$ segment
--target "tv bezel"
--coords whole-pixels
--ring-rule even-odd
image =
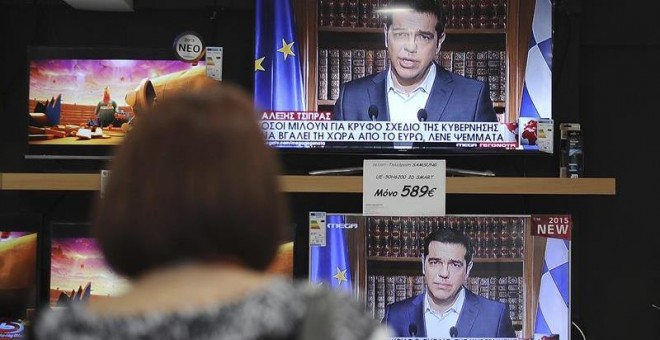
[[[331,155],[361,156],[365,158],[404,157],[414,157],[427,158],[431,156],[438,158],[462,156],[470,157],[475,156],[502,156],[525,157],[529,156],[549,158],[556,154],[558,143],[554,143],[552,153],[541,151],[536,148],[525,149],[521,146],[516,149],[496,148],[460,147],[440,144],[429,148],[397,148],[363,147],[358,146],[349,148],[323,147],[302,148],[282,146],[273,147],[286,158],[292,155],[320,156]],[[312,42],[312,47],[318,49],[318,38],[310,40],[306,38],[308,32],[301,32],[303,25],[296,23],[297,39],[307,43]],[[555,32],[557,9],[552,5],[551,12],[551,34],[553,41],[552,50],[555,50]],[[317,96],[316,89],[312,89],[305,80],[304,86],[309,91],[306,96]],[[553,92],[549,100],[554,101],[554,88],[555,80],[551,79],[549,89]],[[555,62],[557,57],[553,53],[552,77],[555,78]],[[531,8],[529,26],[533,25],[534,4]],[[329,106],[317,104],[316,109],[320,112]],[[304,70],[309,68],[304,60],[300,66]],[[317,53],[317,51],[307,48],[304,53]],[[318,75],[311,75],[303,73],[303,77],[308,76],[318,77]],[[530,41],[520,41],[527,47]],[[507,100],[512,99],[520,101],[520,98],[511,98],[507,95]],[[308,106],[312,101],[307,98],[305,102]],[[517,112],[516,117],[520,118],[520,112]],[[297,11],[295,3],[292,10]],[[554,119],[554,112],[549,119]],[[313,108],[308,108],[307,111],[313,111]],[[317,35],[324,33],[319,31]],[[505,51],[507,44],[505,39]],[[507,65],[507,69],[513,65]],[[520,102],[517,109],[520,110]],[[512,80],[508,79],[507,84]]]

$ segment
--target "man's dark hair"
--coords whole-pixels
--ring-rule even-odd
[[[94,233],[110,266],[117,272],[132,278],[157,268],[189,262],[233,261],[250,268],[263,270],[272,262],[278,247],[286,238],[288,211],[278,184],[279,165],[275,154],[265,143],[250,96],[242,90],[225,82],[220,85],[213,81],[204,88],[167,96],[151,109],[143,113],[118,149],[111,163],[111,174],[103,197],[97,202],[94,229]]]
[[[460,231],[455,229],[445,228],[439,228],[434,231],[428,235],[425,239],[424,244],[424,256],[427,257],[429,253],[429,246],[432,241],[436,241],[441,243],[450,244],[458,244],[463,245],[466,249],[466,253],[464,258],[467,265],[472,261],[474,251],[472,242],[469,237]]]
[[[416,12],[432,14],[437,18],[437,23],[435,27],[438,38],[444,32],[445,22],[444,12],[440,1],[436,0],[391,0],[387,7],[388,8],[410,8]],[[390,27],[392,23],[392,17],[394,13],[388,12],[386,16],[386,23],[387,27]]]

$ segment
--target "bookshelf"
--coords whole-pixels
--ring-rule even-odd
[[[358,217],[359,228],[346,232],[350,251],[351,267],[358,298],[377,319],[382,318],[385,305],[417,295],[424,291],[424,284],[421,255],[424,239],[431,231],[444,228],[460,231],[470,238],[474,244],[473,267],[464,284],[469,290],[478,295],[508,304],[514,329],[522,331],[526,337],[530,337],[534,318],[531,311],[535,311],[537,307],[538,293],[533,290],[538,284],[539,270],[542,266],[545,246],[530,234],[530,218],[526,215],[449,215],[434,217]]]
[[[451,11],[446,11],[448,24],[445,30],[447,37],[442,47],[442,51],[479,51],[496,50],[505,52],[500,83],[503,88],[499,97],[505,100],[493,100],[496,112],[506,113],[505,121],[516,121],[523,85],[527,50],[531,28],[531,20],[533,12],[533,2],[515,0],[463,1],[449,0],[443,2],[443,6]],[[295,5],[297,28],[298,32],[302,32],[299,37],[304,77],[307,81],[306,85],[307,107],[311,110],[331,111],[335,101],[331,96],[330,61],[320,69],[327,68],[327,80],[319,82],[319,62],[324,59],[319,53],[320,49],[336,49],[343,50],[358,49],[374,51],[385,48],[383,27],[376,14],[368,14],[372,19],[365,18],[363,12],[371,13],[387,2],[375,0],[354,1],[342,0],[296,0]],[[480,22],[470,22],[470,18],[459,26],[451,26],[453,8],[457,6],[467,6],[465,12],[479,11],[482,3],[500,8],[499,20],[506,23],[497,25],[489,23],[482,27]],[[336,15],[332,24],[327,24],[327,18],[322,22],[321,16],[326,16],[329,4],[334,6]],[[357,6],[358,21],[351,24],[345,16],[351,11],[351,6]],[[319,83],[327,83],[327,99],[320,95]],[[344,81],[340,74],[340,83]]]

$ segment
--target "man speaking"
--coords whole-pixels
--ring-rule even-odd
[[[500,337],[511,338],[516,337],[507,305],[476,295],[463,286],[472,268],[473,247],[469,238],[459,231],[445,228],[441,228],[431,233],[425,240],[422,268],[426,287],[426,292],[414,297],[391,304],[386,307],[383,321],[392,329],[397,337],[426,337],[441,338],[458,337],[465,338],[469,337],[492,338]]]
[[[382,72],[342,84],[333,112],[336,120],[358,121],[369,120],[401,122],[434,121],[465,122],[496,122],[497,118],[489,94],[488,86],[484,83],[473,79],[469,79],[445,70],[433,61],[435,55],[440,52],[445,37],[442,6],[437,0],[392,0],[388,7],[387,22],[384,28],[385,44],[389,58],[389,67]]]

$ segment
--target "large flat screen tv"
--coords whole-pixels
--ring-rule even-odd
[[[269,145],[282,150],[319,153],[420,154],[508,153],[513,154],[539,153],[537,123],[552,119],[552,6],[550,0],[531,2],[519,0],[477,1],[435,1],[443,6],[444,33],[438,30],[427,14],[420,14],[385,0],[339,1],[256,0],[255,101],[261,116],[264,135]],[[386,16],[393,16],[388,26]]]
[[[550,217],[530,215],[488,215],[396,216],[365,217],[360,215],[310,212],[309,280],[312,284],[325,286],[353,295],[374,318],[389,325],[398,337],[452,338],[512,338],[539,339],[570,338],[571,315],[570,278],[571,249],[569,217],[554,220]],[[432,314],[440,315],[444,312],[451,322],[438,323]],[[467,251],[459,236],[469,240],[471,252]],[[425,316],[424,309],[427,305],[434,310]],[[431,240],[427,251],[425,240],[428,236]],[[468,261],[466,253],[473,254]],[[554,237],[547,237],[552,230]],[[452,307],[456,314],[452,317]]]
[[[120,144],[122,140],[142,111],[155,102],[182,88],[189,86],[201,77],[206,77],[206,68],[203,60],[194,65],[177,59],[171,49],[141,49],[56,47],[34,46],[28,50],[29,66],[29,83],[26,118],[26,135],[28,142],[27,158],[109,158],[113,146]]]

